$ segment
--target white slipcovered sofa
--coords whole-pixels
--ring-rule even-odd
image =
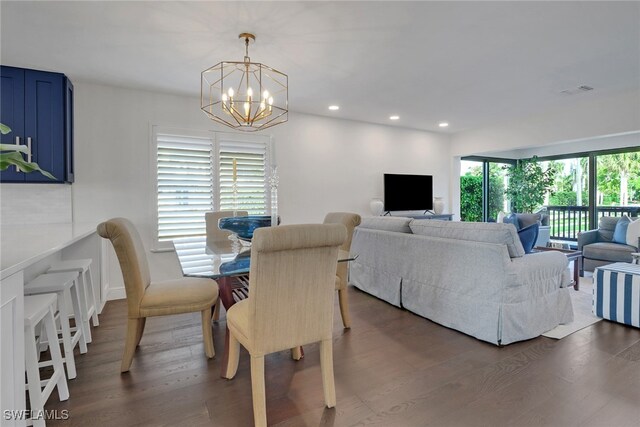
[[[350,265],[350,284],[389,303],[408,310],[438,323],[491,343],[501,345],[536,337],[560,324],[572,322],[573,313],[568,286],[570,282],[567,259],[562,253],[551,251],[525,255],[513,224],[453,222],[392,217],[365,218],[354,232],[351,253],[358,256]]]

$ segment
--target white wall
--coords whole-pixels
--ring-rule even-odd
[[[369,215],[370,198],[382,196],[382,175],[385,171],[434,175],[434,194],[443,196],[448,203],[450,169],[448,136],[444,135],[292,113],[288,123],[264,131],[274,136],[280,180],[279,193],[279,213],[285,223],[320,222],[328,211],[348,211]],[[199,111],[199,99],[81,82],[75,82],[75,124],[76,182],[72,185],[74,221],[97,222],[115,216],[129,217],[139,229],[147,247],[152,248],[155,225],[152,221],[153,181],[153,160],[151,152],[150,129],[152,125],[204,130],[228,130],[215,125]],[[181,276],[174,253],[153,253],[149,257],[152,276],[155,280]],[[122,281],[114,254],[110,252],[109,280],[112,290],[121,287]]]
[[[0,184],[0,224],[5,225],[23,225],[49,223],[67,223],[72,222],[72,190],[70,185],[66,184],[4,184]]]

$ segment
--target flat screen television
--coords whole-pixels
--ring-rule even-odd
[[[387,174],[384,174],[384,211],[433,210],[433,177],[429,175],[388,174]]]

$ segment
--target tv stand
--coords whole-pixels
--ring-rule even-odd
[[[453,221],[453,214],[444,214],[426,213],[427,211],[422,215],[416,214],[404,214],[399,216],[406,217],[416,219],[424,219],[434,220]],[[390,211],[386,211],[384,216],[393,216]]]
[[[454,214],[441,214],[429,213],[431,214],[415,215],[405,215],[408,217],[415,219],[441,220],[446,221],[452,221],[453,215]]]

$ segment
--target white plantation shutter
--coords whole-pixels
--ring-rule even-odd
[[[157,133],[157,206],[158,226],[157,235],[158,241],[166,241],[180,237],[200,235],[206,234],[205,220],[204,216],[205,212],[212,211],[214,206],[214,197],[212,155],[212,142],[210,138],[194,137]]]
[[[266,159],[267,143],[257,142],[237,142],[220,139],[218,143],[219,155],[218,159],[219,169],[219,202],[220,210],[246,210],[250,214],[267,214],[267,201],[266,180],[267,174]],[[237,175],[237,194],[235,203],[233,189],[233,163],[236,159]]]
[[[268,187],[268,168],[270,138],[263,136],[250,136],[221,133],[202,133],[155,127],[154,132],[156,145],[157,175],[157,203],[155,207],[157,215],[157,242],[168,242],[176,238],[200,236],[206,236],[205,212],[218,210],[245,210],[252,214],[268,214],[270,203]],[[235,158],[237,169],[237,196],[234,204],[233,189],[233,162]],[[170,248],[164,244],[159,244],[158,249]]]

